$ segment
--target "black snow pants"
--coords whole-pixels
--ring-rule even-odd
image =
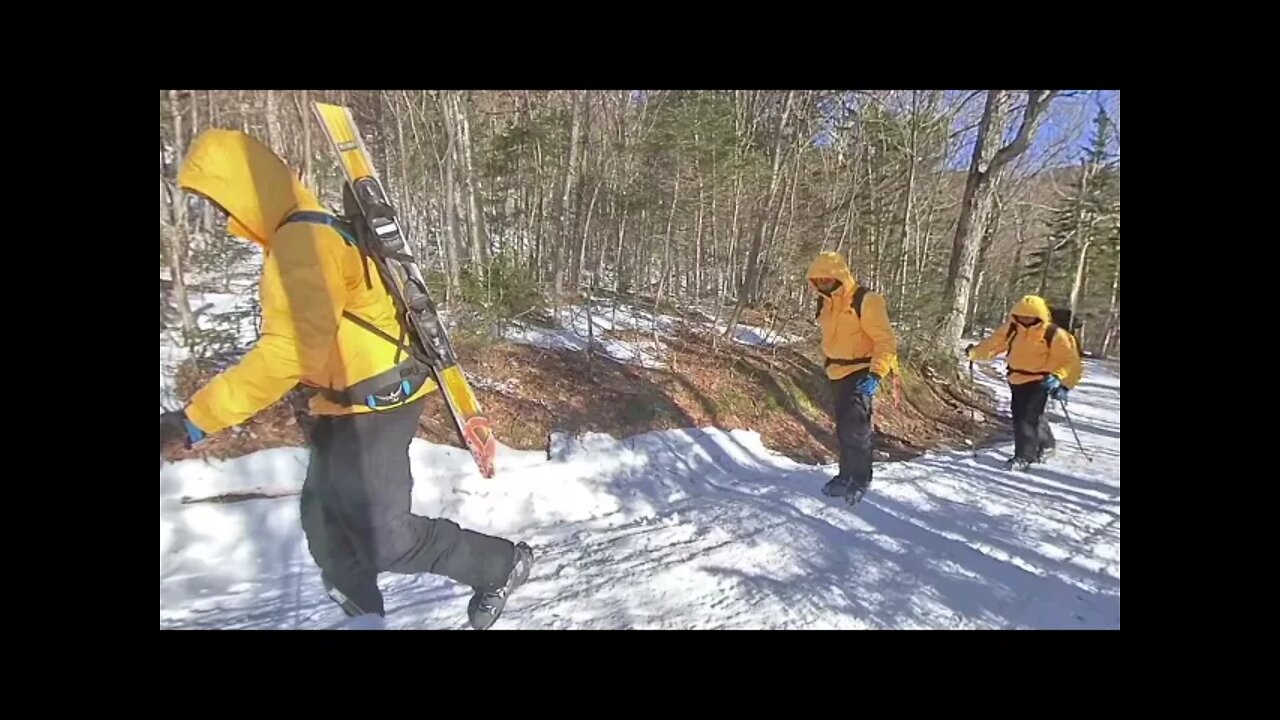
[[[1045,413],[1048,396],[1048,391],[1039,381],[1018,385],[1011,385],[1011,401],[1015,441],[1015,457],[1028,462],[1039,462],[1041,453],[1053,449],[1056,443]]]
[[[872,423],[873,397],[856,392],[856,384],[869,374],[869,370],[862,370],[833,382],[835,400],[836,432],[839,444],[839,477],[852,485],[867,487],[872,479]]]
[[[515,552],[513,542],[463,529],[450,520],[428,518],[410,513],[412,480],[408,451],[425,398],[391,411],[318,418],[312,433],[310,462],[301,497],[301,522],[312,556],[320,568],[327,591],[337,590],[361,612],[385,614],[383,599],[376,583],[380,571],[401,574],[433,573],[476,588],[503,586],[514,564]]]

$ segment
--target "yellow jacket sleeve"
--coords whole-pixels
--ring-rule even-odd
[[[870,371],[882,378],[887,376],[894,363],[896,357],[897,341],[887,313],[886,302],[883,296],[877,293],[868,293],[863,300],[862,326],[864,331],[874,342]]]
[[[1082,364],[1075,341],[1069,333],[1062,331],[1055,333],[1050,351],[1050,365],[1055,369],[1051,372],[1069,389],[1073,389],[1080,381],[1082,374]]]
[[[970,359],[976,361],[984,361],[991,360],[1008,350],[1007,339],[1011,321],[1001,326],[990,336],[977,345],[970,353]]]
[[[193,396],[186,410],[188,419],[203,431],[210,434],[241,423],[279,400],[305,376],[322,370],[332,350],[344,304],[345,293],[341,259],[336,252],[343,247],[320,234],[329,230],[318,226],[298,223],[285,226],[273,239],[272,246],[265,259],[260,289],[263,325],[261,338],[237,365],[223,372]]]

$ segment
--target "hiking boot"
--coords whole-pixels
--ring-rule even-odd
[[[367,615],[375,615],[382,617],[384,612],[379,612],[367,613],[361,608],[351,599],[335,587],[329,586],[327,582],[325,584],[328,597],[341,608],[345,615],[349,618],[355,618]]]
[[[829,497],[844,497],[848,492],[852,486],[852,480],[849,478],[842,478],[839,476],[835,476],[827,483],[822,487],[822,493]]]
[[[860,483],[854,483],[845,495],[846,502],[851,506],[856,505],[863,497],[869,488],[869,483],[864,484]]]
[[[468,618],[472,627],[477,630],[485,630],[493,625],[504,610],[507,599],[512,592],[527,580],[534,560],[533,552],[526,543],[522,542],[515,545],[515,562],[504,586],[485,590],[477,589],[468,605]]]
[[[1020,458],[1015,457],[1009,459],[1005,464],[1006,470],[1011,471],[1025,471],[1029,469],[1031,465],[1031,462]]]

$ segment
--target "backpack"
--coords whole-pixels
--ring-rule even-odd
[[[376,409],[399,404],[412,395],[433,373],[429,365],[415,356],[412,344],[408,342],[407,331],[402,327],[399,339],[389,335],[368,321],[344,309],[341,316],[396,347],[395,366],[380,374],[361,381],[342,391],[325,388],[312,388],[335,404],[350,406],[363,405]],[[347,245],[354,247],[360,251],[367,287],[373,287],[368,265],[370,252],[366,242],[362,242],[355,217],[349,215],[339,216],[323,211],[297,211],[287,216],[279,226],[294,222],[324,225],[335,230]],[[389,294],[394,292],[379,269],[378,273]],[[344,187],[344,205],[346,205],[349,185]]]
[[[1080,345],[1079,340],[1074,331],[1078,327],[1074,322],[1073,315],[1069,308],[1065,309],[1060,309],[1050,308],[1052,322],[1064,331],[1070,338],[1073,342],[1079,355],[1083,358],[1083,349]]]

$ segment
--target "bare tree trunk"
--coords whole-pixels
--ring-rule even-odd
[[[728,268],[729,272],[723,275],[722,282],[723,286],[721,296],[728,296],[729,288],[736,285],[736,272],[734,258],[740,231],[740,207],[741,171],[735,174],[734,200],[731,221],[729,244],[725,260],[721,268]]]
[[[694,276],[693,283],[694,287],[693,296],[695,302],[701,299],[703,278],[703,256],[702,249],[704,206],[704,187],[702,175],[699,170],[698,206],[694,252],[694,266],[693,270]]]
[[[1075,275],[1070,296],[1070,311],[1073,319],[1075,318],[1084,281],[1086,260],[1091,243],[1093,232],[1094,221],[1090,219],[1087,230],[1085,226],[1086,200],[1085,194],[1091,169],[1088,165],[1083,165],[1080,186],[1080,206],[1077,213],[1074,241],[1079,248]]]
[[[937,336],[940,346],[946,348],[955,347],[963,334],[965,317],[972,289],[976,262],[983,228],[979,226],[990,210],[994,181],[1006,165],[1029,147],[1036,122],[1058,91],[1030,90],[1016,138],[1007,145],[995,150],[1003,130],[1004,98],[1002,91],[990,90],[987,96],[962,200],[944,295],[950,296],[950,309]]]
[[[1070,310],[1073,321],[1076,316],[1085,283],[1087,256],[1092,243],[1091,239],[1087,239],[1081,244],[1077,262],[1076,270],[1070,297]]]
[[[1002,307],[1007,308],[1012,307],[1013,299],[1017,291],[1018,278],[1022,267],[1022,261],[1025,238],[1023,213],[1019,204],[1014,210],[1016,239],[1015,253],[1009,280],[1006,286]]]
[[[568,244],[570,235],[569,231],[572,226],[570,212],[576,178],[579,153],[579,142],[582,134],[583,114],[585,95],[575,92],[572,97],[572,121],[570,143],[562,195],[560,199],[554,251],[555,294],[560,295],[563,291],[566,265],[569,258]]]
[[[456,208],[454,201],[455,192],[454,169],[454,154],[451,150],[454,140],[451,132],[448,139],[449,147],[443,156],[445,179],[444,195],[441,199],[441,209],[445,218],[445,250],[450,276],[450,281],[456,288],[460,288],[460,270],[457,249],[459,247]]]
[[[794,91],[787,91],[778,124],[775,130],[770,185],[763,203],[757,201],[756,214],[756,228],[747,260],[746,275],[741,286],[737,304],[728,321],[724,337],[729,338],[740,319],[748,301],[751,289],[755,286],[757,273],[759,272],[759,256],[765,236],[768,216],[777,195],[780,183],[782,162],[783,133],[791,110]]]
[[[994,206],[989,217],[984,223],[985,227],[977,261],[978,274],[974,286],[966,316],[965,332],[969,331],[976,319],[980,302],[981,291],[987,274],[987,258],[995,237],[998,232],[1003,210],[1003,205],[999,191],[993,188],[993,200]]]
[[[301,96],[302,106],[301,111],[303,156],[302,160],[303,168],[303,184],[318,195],[320,191],[316,184],[313,169],[313,163],[311,137],[312,114],[309,90],[301,90]]]
[[[400,200],[400,213],[409,220],[411,237],[419,238],[418,227],[418,213],[410,207],[410,201],[412,194],[408,178],[408,158],[405,140],[403,119],[397,107],[388,95],[385,103],[395,119],[397,134],[400,176],[397,189]]]
[[[185,196],[176,183],[170,196],[171,202],[173,230],[168,236],[167,249],[175,300],[177,305],[184,334],[189,335],[196,327],[190,308],[188,294],[184,276],[182,254],[180,247],[186,235]],[[178,90],[169,90],[169,98],[173,119],[174,145],[175,152],[180,157],[184,148],[182,121]],[[162,154],[160,167],[161,177],[161,188],[163,194],[165,179],[164,166]]]
[[[1107,357],[1113,340],[1114,332],[1118,326],[1119,318],[1118,306],[1120,277],[1120,265],[1119,258],[1117,258],[1116,269],[1113,277],[1107,322],[1104,330],[1100,353],[1103,358]]]
[[[266,95],[268,134],[269,145],[272,151],[278,155],[282,155],[281,132],[278,111],[278,106],[276,92],[273,90],[267,90]]]
[[[898,292],[899,298],[905,299],[907,282],[911,234],[911,216],[913,208],[918,148],[918,128],[919,122],[918,91],[912,89],[912,113],[910,125],[909,144],[908,173],[901,230],[902,256],[900,267],[900,279],[898,285]]]
[[[1052,264],[1054,251],[1054,244],[1051,239],[1046,249],[1046,253],[1042,265],[1037,291],[1037,295],[1044,297],[1047,292],[1047,285],[1049,277],[1049,271]]]
[[[603,184],[603,177],[596,182],[591,196],[585,218],[581,235],[581,242],[575,274],[576,278],[575,282],[581,282],[581,277],[582,269],[586,267],[588,246],[589,244],[589,230],[601,185]]]
[[[457,147],[461,154],[467,208],[471,258],[483,278],[488,251],[488,243],[479,199],[480,191],[473,160],[469,119],[463,106],[462,93],[458,91],[451,91],[454,126],[457,133]]]
[[[214,230],[214,223],[213,206],[207,202],[202,204],[199,220],[199,227],[204,234],[211,237]],[[199,107],[197,91],[192,90],[190,98],[191,108],[191,135],[193,139],[199,135],[200,129],[198,106]],[[213,91],[206,91],[211,107]],[[212,114],[209,118],[212,122]]]

